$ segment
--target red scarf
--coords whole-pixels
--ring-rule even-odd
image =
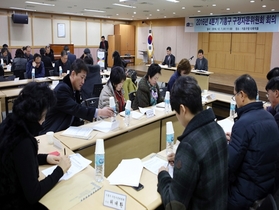
[[[120,91],[115,90],[116,99],[117,99],[119,107],[119,112],[124,111],[124,110],[125,106],[124,108],[125,102],[124,97],[123,97],[121,89]]]

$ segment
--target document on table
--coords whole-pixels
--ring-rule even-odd
[[[98,123],[93,125],[92,128],[92,129],[100,131],[105,133],[113,130],[119,127],[119,123],[116,119],[114,122],[102,121]]]
[[[160,158],[155,155],[154,156],[149,159],[150,160],[144,161],[143,160],[143,165],[146,169],[155,174],[158,175],[159,168],[163,166],[168,168],[170,176],[173,178],[173,166],[169,165],[167,161],[162,159],[163,158]]]
[[[111,185],[121,185],[134,186],[138,186],[140,181],[141,174],[143,169],[143,165],[140,159],[139,158],[135,158],[133,159],[123,159],[121,162],[114,171],[110,174],[108,178],[107,178]]]
[[[80,138],[85,139],[90,139],[92,137],[91,133],[93,130],[93,128],[87,127],[83,127],[79,126],[79,127],[70,126],[70,127],[65,130],[65,131],[60,134],[62,135],[72,137]]]
[[[233,120],[229,118],[225,118],[225,119],[218,121],[217,122],[223,129],[225,133],[227,132],[231,132],[232,128],[234,124]]]
[[[85,158],[78,153],[74,153],[76,154],[69,155],[70,160],[71,162],[71,166],[67,172],[61,177],[59,181],[63,180],[67,180],[87,167],[92,161],[89,160]],[[46,176],[47,176],[53,173],[53,172],[57,166],[58,165],[56,165],[42,171],[42,173]]]
[[[140,119],[144,114],[141,113],[137,111],[131,111],[131,117],[134,119]],[[119,113],[121,115],[119,116],[125,117],[125,111],[123,111]]]

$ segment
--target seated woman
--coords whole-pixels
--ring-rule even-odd
[[[113,61],[113,66],[119,66],[123,68],[123,69],[126,68],[127,64],[122,60],[118,51],[114,51],[113,55],[112,53]]]
[[[13,107],[13,112],[4,120],[0,126],[0,197],[1,209],[48,209],[38,202],[42,197],[52,189],[63,175],[69,168],[71,164],[68,156],[56,156],[45,154],[38,154],[38,144],[37,139],[33,137],[37,135],[41,128],[41,124],[44,122],[47,110],[56,103],[56,98],[47,84],[33,82],[26,85],[14,102]],[[56,164],[58,165],[51,175],[40,181],[38,180],[39,174],[38,168],[39,164]]]
[[[163,98],[161,98],[160,93],[159,87],[157,83],[158,79],[161,74],[161,67],[157,64],[151,64],[148,69],[148,71],[146,75],[140,80],[134,101],[132,104],[132,107],[134,110],[139,108],[137,107],[146,107],[155,105],[163,101]]]
[[[110,77],[108,81],[102,90],[99,99],[99,103],[98,108],[108,107],[109,105],[109,99],[110,97],[114,97],[116,106],[116,112],[118,113],[125,110],[125,102],[124,97],[123,84],[126,79],[126,75],[123,68],[118,66],[116,66],[111,69]]]
[[[24,74],[24,73],[26,70],[27,59],[26,59],[22,50],[21,49],[17,49],[15,53],[15,57],[12,64],[11,70],[15,76],[20,78],[21,79],[25,79]]]
[[[171,91],[171,89],[176,80],[181,76],[186,75],[188,75],[191,71],[191,66],[189,60],[184,58],[185,59],[182,59],[179,63],[177,67],[177,71],[175,71],[173,75],[171,77],[168,83],[167,87],[167,91]]]

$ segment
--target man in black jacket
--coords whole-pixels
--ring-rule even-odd
[[[168,65],[168,67],[173,67],[177,66],[175,64],[175,57],[172,53],[171,55],[171,47],[167,47],[166,49],[167,53],[167,55],[166,55],[164,60],[162,64],[163,65]]]
[[[101,40],[99,47],[100,49],[104,49],[105,51],[105,68],[106,70],[108,65],[107,62],[108,51],[109,45],[107,39],[106,41],[104,36],[102,36],[101,38],[102,42]]]
[[[99,116],[106,117],[110,117],[114,114],[112,109],[108,107],[101,109],[97,109],[93,107],[86,107],[81,105],[80,92],[81,88],[85,81],[88,72],[88,68],[82,59],[77,59],[72,65],[72,72],[68,75],[63,78],[63,82],[61,82],[55,87],[54,92],[57,98],[57,102],[55,106],[48,111],[46,117],[41,134],[44,134],[49,131],[57,132],[66,129],[70,126],[78,126],[83,124],[83,121],[80,120],[80,118],[90,121]]]

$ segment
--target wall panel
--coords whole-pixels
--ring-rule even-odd
[[[8,18],[11,18],[5,15],[1,16],[3,15],[0,15],[0,24],[2,29],[0,31],[0,41],[1,45],[5,43],[9,45],[11,44],[9,44],[8,23]]]
[[[21,46],[32,45],[32,35],[31,33],[32,29],[31,24],[31,19],[29,16],[28,24],[16,24],[11,21],[10,22],[10,35],[11,41],[10,39],[11,46]]]
[[[100,27],[100,22],[89,22],[88,20],[87,25],[87,45],[92,45],[99,46],[100,41],[101,41],[100,37],[101,37],[100,29],[101,25]]]
[[[53,19],[53,44],[69,44],[71,43],[70,34],[71,36],[70,31],[70,20],[68,19]],[[66,33],[65,37],[61,38],[58,38],[57,29],[57,24],[59,23],[64,23],[65,25],[65,29]]]
[[[71,38],[70,43],[73,43],[75,45],[82,46],[86,46],[86,22],[84,21],[77,21],[71,20],[70,25],[71,23]]]
[[[43,18],[33,18],[33,45],[36,46],[45,46],[51,43],[52,43],[52,30],[51,19]]]

